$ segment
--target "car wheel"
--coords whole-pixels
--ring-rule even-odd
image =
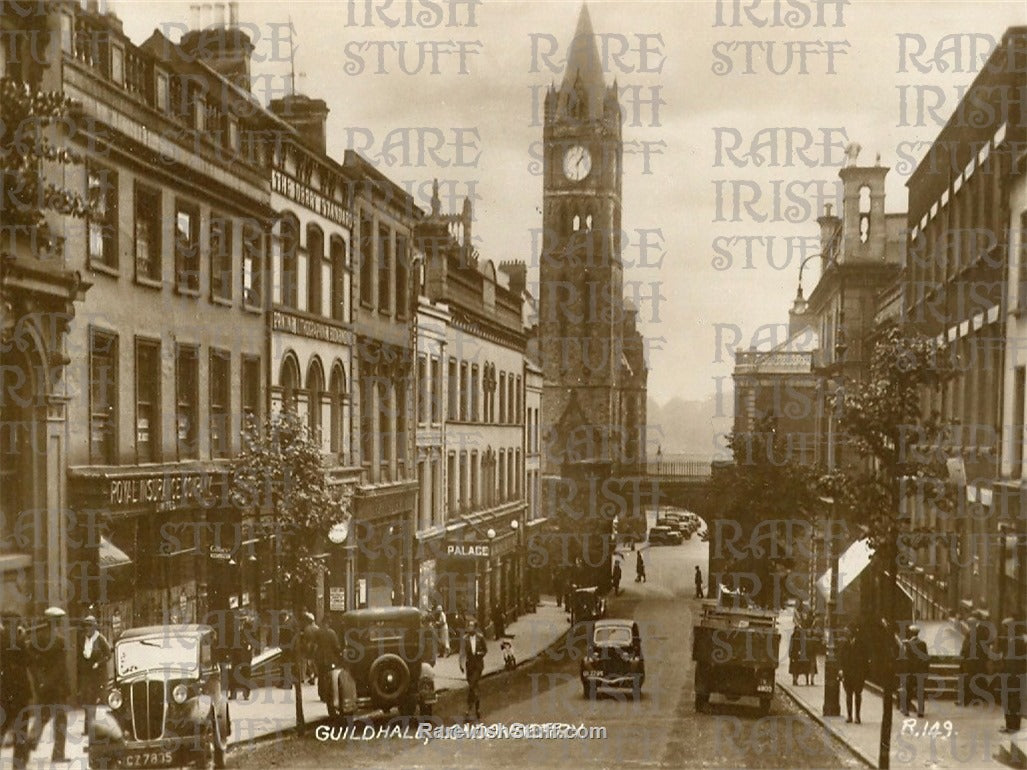
[[[633,680],[632,687],[632,697],[636,702],[641,700],[641,693],[642,683],[641,678],[637,677]]]
[[[222,735],[222,730],[214,719],[213,724],[214,734],[213,763],[215,768],[222,770],[226,765],[226,757],[228,746],[227,734]],[[227,709],[226,711],[226,723],[228,718]]]
[[[369,670],[369,687],[372,695],[377,703],[384,709],[398,704],[407,690],[410,683],[411,673],[409,666],[400,656],[391,653],[383,655],[374,661]]]
[[[215,719],[213,713],[201,733],[201,743],[198,756],[195,762],[195,767],[205,770],[215,770],[218,766],[215,759],[215,748],[217,744]]]

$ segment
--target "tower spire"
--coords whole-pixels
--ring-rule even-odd
[[[575,94],[583,94],[587,101],[587,115],[592,118],[602,117],[605,92],[604,72],[587,6],[583,3],[580,10],[576,28],[570,47],[565,71],[560,91],[573,99]]]

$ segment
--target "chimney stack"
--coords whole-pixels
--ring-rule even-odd
[[[254,46],[246,32],[237,26],[238,18],[237,3],[231,3],[228,8],[232,25],[226,26],[225,2],[207,3],[191,5],[193,28],[181,37],[180,46],[186,53],[203,61],[236,86],[247,92],[251,91],[251,58]]]
[[[326,121],[329,110],[324,100],[311,98],[299,93],[294,93],[279,99],[273,99],[269,105],[271,112],[298,130],[305,142],[322,155],[326,153]]]

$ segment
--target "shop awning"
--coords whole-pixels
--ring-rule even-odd
[[[133,563],[131,558],[123,551],[116,546],[107,538],[101,536],[99,547],[99,566],[103,569],[108,569]]]
[[[840,594],[854,582],[871,561],[874,551],[869,544],[869,540],[865,538],[853,542],[840,557],[838,561],[838,593]],[[819,593],[826,598],[830,589],[830,569],[822,574],[817,582]]]

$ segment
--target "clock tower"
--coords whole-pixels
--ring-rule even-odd
[[[543,398],[544,473],[557,474],[566,463],[609,463],[615,471],[621,464],[625,439],[619,434],[625,421],[620,390],[625,375],[623,286],[620,236],[621,228],[622,116],[616,83],[607,86],[587,7],[582,7],[567,58],[566,70],[559,88],[552,84],[545,96],[543,146],[543,231],[540,270],[539,340],[544,380]]]

